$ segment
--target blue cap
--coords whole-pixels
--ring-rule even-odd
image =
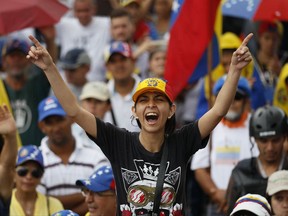
[[[113,169],[109,166],[102,166],[102,167],[95,171],[89,178],[90,179],[81,180],[77,180],[76,183],[77,186],[85,187],[89,190],[95,192],[101,192],[109,190],[115,190],[115,182],[112,170]]]
[[[248,96],[252,95],[251,94],[251,91],[248,80],[246,78],[242,77],[239,78],[241,79],[239,79],[236,92],[243,95]],[[214,85],[213,90],[213,94],[216,95],[217,95],[224,84],[225,81],[227,76],[225,75],[223,76],[217,80],[217,81]]]
[[[63,69],[76,69],[81,66],[84,65],[89,65],[91,64],[91,60],[87,53],[84,49],[75,48],[67,52],[63,59],[61,61],[61,65]]]
[[[53,216],[78,216],[80,215],[70,210],[62,210],[57,212],[53,214],[51,215]]]
[[[104,54],[105,62],[109,62],[108,61],[113,54],[118,53],[126,57],[127,58],[131,58],[133,57],[132,52],[131,46],[128,43],[119,41],[114,41],[116,42],[112,42],[109,47],[105,50]]]
[[[50,97],[46,98],[39,103],[38,108],[38,116],[39,114],[38,120],[39,122],[50,116],[56,115],[59,116],[66,116],[66,113],[60,104],[58,100],[55,96]]]
[[[33,145],[26,145],[28,146],[24,146],[19,149],[18,152],[16,164],[16,166],[22,165],[24,163],[28,161],[33,161],[37,163],[41,166],[42,169],[44,169],[44,166],[42,153],[37,146]]]
[[[27,54],[29,50],[30,46],[29,42],[25,40],[16,38],[12,39],[7,39],[7,40],[3,46],[2,51],[2,56],[8,55],[14,51],[19,51],[25,54]]]

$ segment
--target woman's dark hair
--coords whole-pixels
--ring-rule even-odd
[[[4,139],[2,135],[0,135],[0,152],[1,154],[4,144]]]

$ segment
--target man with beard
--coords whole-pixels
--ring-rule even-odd
[[[229,209],[228,213],[231,212],[237,199],[244,194],[251,193],[266,196],[266,192],[268,177],[278,170],[288,170],[288,163],[287,156],[284,150],[284,144],[287,140],[287,117],[284,111],[277,107],[268,105],[259,108],[252,114],[249,125],[249,135],[251,138],[251,142],[254,146],[256,144],[259,150],[259,156],[243,160],[239,162],[232,172],[227,191],[227,197]]]
[[[44,76],[42,71],[30,63],[26,58],[26,54],[28,53],[30,44],[24,40],[16,38],[12,39],[7,39],[2,51],[2,59],[3,67],[6,73],[6,76],[3,82],[11,105],[18,130],[23,144],[27,144],[32,143],[39,146],[41,140],[44,135],[39,129],[37,125],[37,108],[38,104],[43,98],[47,97],[50,90],[50,85],[46,77]]]
[[[241,77],[238,83],[235,97],[226,115],[215,128],[212,133],[209,145],[208,145],[203,149],[198,151],[193,157],[191,165],[192,170],[195,170],[195,178],[203,190],[209,198],[209,201],[207,211],[207,215],[224,215],[227,208],[225,195],[231,173],[238,161],[258,154],[258,150],[255,148],[251,149],[248,132],[250,115],[247,106],[249,106],[249,98],[251,93],[248,81],[243,77]],[[222,76],[215,84],[213,90],[214,97],[217,96],[225,81],[226,76]]]
[[[44,135],[39,129],[37,121],[38,117],[37,110],[38,103],[43,99],[47,97],[50,91],[50,85],[47,79],[43,74],[43,71],[34,65],[26,59],[26,54],[29,52],[30,42],[20,37],[6,37],[2,50],[2,65],[4,72],[3,84],[9,100],[20,136],[22,144],[25,145],[32,144],[39,145]],[[51,57],[56,61],[58,52],[55,42],[55,31],[54,26],[46,26],[46,27],[37,28],[43,37],[43,42],[51,54]]]
[[[45,172],[41,180],[41,184],[38,189],[38,190],[44,194],[53,196],[59,199],[62,203],[65,209],[70,209],[81,215],[85,214],[88,211],[87,206],[79,188],[75,186],[75,181],[80,178],[88,178],[92,172],[101,166],[109,164],[103,154],[99,155],[98,151],[93,148],[82,139],[72,135],[71,128],[72,121],[67,115],[55,97],[48,97],[40,102],[38,107],[39,117],[39,127],[46,136],[42,139],[41,146],[44,162]]]

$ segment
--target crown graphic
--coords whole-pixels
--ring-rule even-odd
[[[156,181],[157,179],[157,177],[159,173],[159,167],[157,166],[153,166],[153,167],[150,165],[144,164],[144,166],[139,168],[141,169],[139,170],[141,170],[143,174],[143,178]]]

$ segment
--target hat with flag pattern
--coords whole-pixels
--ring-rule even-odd
[[[140,82],[137,87],[135,93],[134,93],[132,98],[134,102],[136,102],[139,96],[144,93],[151,91],[157,91],[161,92],[166,95],[170,102],[173,102],[173,95],[171,86],[168,83],[168,82],[162,79],[156,78],[147,78]]]

